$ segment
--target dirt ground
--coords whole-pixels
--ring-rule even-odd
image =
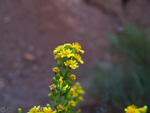
[[[105,53],[102,47],[108,47],[109,43],[106,37],[106,32],[114,30],[115,25],[112,18],[109,14],[99,10],[98,8],[79,0],[16,0],[1,0],[0,3],[0,108],[4,107],[13,109],[9,113],[15,113],[18,107],[23,108],[23,112],[27,112],[27,110],[35,105],[41,105],[45,106],[47,103],[51,103],[47,95],[50,91],[48,86],[52,83],[52,78],[54,75],[52,71],[52,67],[56,66],[56,62],[54,61],[52,52],[56,46],[66,43],[79,42],[82,46],[85,51],[83,58],[85,64],[80,66],[77,70],[73,72],[77,75],[78,80],[86,86],[84,80],[87,76],[83,73],[91,66],[100,59],[105,62],[111,60],[111,56],[106,50]],[[79,106],[83,109],[83,113],[95,112],[95,108],[96,104],[91,97],[85,95],[85,102]],[[84,87],[86,91],[87,87]]]

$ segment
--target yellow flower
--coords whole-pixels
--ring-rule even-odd
[[[81,113],[83,111],[80,109],[78,109],[77,112]]]
[[[71,95],[74,95],[75,93],[75,91],[72,87],[69,92],[70,92]]]
[[[75,98],[79,96],[75,91],[74,95],[72,95],[72,98]]]
[[[56,109],[55,111],[51,112],[53,113],[57,113]]]
[[[84,100],[82,96],[79,96],[79,100],[81,101],[85,101]]]
[[[26,113],[37,113],[40,107],[40,106],[37,107],[35,106],[29,110],[30,111]]]
[[[61,71],[60,70],[58,67],[54,67],[53,70],[53,72],[57,73]]]
[[[60,89],[62,87],[63,79],[63,77],[61,75],[59,79],[60,85]]]
[[[76,65],[79,64],[75,61],[71,60],[66,60],[68,61],[64,62],[65,66],[70,68],[75,69],[80,66]]]
[[[83,60],[81,60],[81,56],[79,54],[75,54],[73,57],[74,59],[78,61],[82,64],[84,64]]]
[[[140,112],[135,105],[132,105],[128,106],[126,109],[125,107],[125,112],[128,113],[140,113]]]
[[[60,53],[57,53],[54,57],[55,60],[57,60],[61,59],[61,57]]]
[[[52,109],[49,107],[50,108],[44,107],[44,113],[52,113]]]
[[[50,89],[50,90],[55,91],[56,89],[56,85],[54,84],[53,83],[50,87],[49,85]]]
[[[139,113],[146,113],[146,109],[144,108],[139,108],[137,109],[141,112]]]
[[[60,88],[62,88],[63,81],[63,77],[61,76],[59,79],[60,84]],[[63,86],[63,90],[65,90],[69,87],[68,84],[64,87]]]
[[[76,104],[72,99],[70,102],[69,100],[69,105],[71,105],[73,107],[77,106],[76,105]]]
[[[80,89],[78,89],[77,92],[79,94],[85,94],[84,90]]]
[[[64,77],[60,76],[59,81],[61,84],[63,82],[63,78]]]
[[[74,86],[72,87],[70,91],[73,91],[69,93],[73,93],[74,90],[74,94],[72,94],[72,97],[75,98],[82,95],[83,94],[85,94],[85,92],[82,88],[79,82],[76,82]],[[80,99],[81,99],[81,98],[80,97]]]
[[[54,51],[53,50],[53,54],[59,53],[60,52],[64,49],[64,45],[59,45],[61,46],[56,47]]]
[[[72,50],[68,49],[65,50],[64,48],[60,53],[61,57],[62,58],[66,57],[69,58],[74,55],[72,52]]]
[[[38,111],[40,111],[37,113],[42,112],[44,111],[44,107],[41,107],[41,105]]]
[[[63,90],[65,90],[69,87],[68,84],[64,87],[63,86]]]
[[[61,105],[58,105],[57,107],[58,111],[63,111],[64,109],[65,108]]]
[[[76,82],[75,85],[76,86],[78,87],[81,86],[79,82]]]
[[[72,46],[71,44],[72,49],[76,50],[76,52],[79,52],[84,53],[83,49],[82,51],[81,49],[81,45],[80,44],[76,42],[77,43],[72,43]]]
[[[72,74],[69,76],[71,80],[75,80],[76,78],[77,77],[73,74]]]

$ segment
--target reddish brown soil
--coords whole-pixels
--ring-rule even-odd
[[[18,107],[23,108],[23,112],[27,112],[27,110],[35,105],[41,105],[45,106],[47,103],[51,103],[47,95],[50,91],[48,86],[53,82],[51,80],[54,75],[52,71],[52,67],[56,66],[56,62],[54,61],[52,52],[56,46],[66,43],[79,42],[82,46],[85,51],[83,58],[85,64],[80,66],[76,71],[72,71],[77,75],[78,80],[82,83],[89,84],[85,82],[86,75],[84,75],[84,71],[88,71],[87,69],[99,59],[109,61],[111,58],[110,54],[106,51],[104,52],[102,47],[105,47],[109,45],[106,36],[107,32],[113,29],[113,23],[112,19],[109,15],[104,13],[98,9],[78,0],[15,0],[1,0],[0,3],[0,108],[2,108],[5,104],[6,108],[10,107],[13,109],[11,113],[16,113]],[[83,109],[83,113],[94,112],[95,108],[95,104],[92,99],[85,95],[85,101],[81,106]],[[27,56],[29,58],[23,58]]]
[[[4,105],[6,99],[6,105],[4,106],[13,108],[13,112],[15,113],[18,107],[23,108],[23,112],[27,112],[27,110],[35,105],[41,105],[45,106],[47,103],[51,103],[47,95],[50,91],[48,86],[53,82],[51,80],[54,75],[52,71],[52,67],[56,66],[56,62],[54,61],[52,51],[53,53],[54,48],[60,44],[78,42],[83,46],[83,50],[85,50],[85,54],[83,56],[83,60],[85,61],[85,65],[80,66],[76,71],[74,71],[77,75],[79,81],[83,81],[79,71],[86,70],[89,64],[90,64],[100,57],[105,58],[106,54],[100,54],[102,53],[100,49],[97,49],[94,42],[100,45],[106,45],[107,41],[105,38],[105,34],[107,30],[111,29],[111,24],[109,18],[100,12],[96,9],[89,6],[83,3],[62,1],[60,0],[2,0],[0,3],[0,108]],[[31,54],[33,58],[27,58],[28,60],[24,59],[25,54]],[[86,99],[86,104],[88,101],[88,106],[92,103]],[[87,76],[82,74],[83,77]]]

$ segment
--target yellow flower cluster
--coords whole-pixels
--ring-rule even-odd
[[[71,71],[71,69],[75,69],[80,66],[78,66],[78,62],[81,62],[79,63],[84,64],[83,59],[82,61],[80,54],[79,56],[78,52],[84,53],[83,49],[82,51],[81,49],[81,45],[78,43],[74,43],[70,44],[67,44],[61,45],[55,48],[54,52],[53,50],[54,58],[57,62],[57,67],[54,67],[53,70],[54,74],[55,72],[55,77],[53,77],[53,84],[50,86],[49,86],[52,93],[51,93],[48,95],[50,99],[54,102],[57,112],[62,112],[60,111],[69,112],[73,112],[74,107],[79,103],[79,102],[84,100],[82,96],[85,92],[83,90],[80,84],[78,83],[76,83],[71,89],[71,87],[73,84],[74,80],[76,80],[76,75],[70,73]],[[63,97],[63,101],[62,99],[61,97]],[[78,110],[77,113],[79,113]],[[63,68],[65,69],[62,69]]]
[[[54,112],[49,105],[49,107],[44,107],[36,106],[38,107],[35,106],[29,110],[30,111],[26,113],[56,113],[56,109]]]
[[[79,84],[81,83],[76,82],[76,84],[71,88],[70,93],[75,101],[78,102],[79,101],[83,101],[84,100],[82,96],[84,93],[85,95],[85,91],[83,90],[81,85]]]
[[[77,106],[76,105],[76,104],[72,99],[70,102],[69,100],[69,105],[71,105],[73,107]]]
[[[58,105],[57,108],[60,113],[62,111],[66,109],[61,105]]]
[[[72,74],[69,76],[71,80],[75,80],[76,78],[77,77],[73,74]]]
[[[76,43],[60,45],[61,46],[56,47],[54,51],[53,52],[54,58],[57,62],[57,67],[55,67],[54,66],[53,71],[55,75],[52,80],[53,82],[53,84],[49,86],[49,87],[52,92],[48,94],[49,99],[54,103],[54,106],[55,110],[53,111],[50,106],[51,105],[47,104],[47,107],[34,106],[34,107],[30,109],[28,113],[68,113],[80,113],[81,111],[80,109],[76,111],[74,111],[75,106],[76,107],[79,102],[84,100],[82,96],[82,94],[84,94],[85,93],[81,86],[78,82],[72,87],[73,84],[76,79],[76,75],[72,74],[71,73],[71,69],[75,69],[80,66],[78,66],[78,62],[80,62],[82,64],[84,63],[79,54],[78,54],[79,52],[84,53],[84,52],[85,51],[81,50],[81,46],[80,44],[76,42]],[[18,113],[21,113],[21,109],[18,109]]]
[[[71,47],[75,50],[77,51],[75,52],[79,52],[84,53],[83,49],[82,51],[81,49],[81,45],[80,44],[76,42],[77,43],[72,43]]]
[[[75,79],[76,81],[76,77],[75,75],[70,73],[71,71],[71,69],[75,69],[80,66],[78,66],[78,62],[80,62],[81,64],[85,63],[83,62],[80,55],[76,53],[80,52],[83,53],[85,52],[82,50],[81,49],[81,45],[78,43],[73,43],[71,44],[67,44],[61,45],[55,48],[54,52],[53,50],[54,57],[57,62],[57,67],[54,67],[53,70],[54,74],[55,72],[55,77],[53,77],[53,84],[50,86],[49,86],[52,93],[49,93],[48,96],[53,103],[54,103],[54,108],[57,110],[52,110],[52,109],[48,103],[46,107],[37,106],[37,107],[35,106],[28,111],[27,113],[79,113],[81,112],[81,108],[76,111],[74,111],[74,109],[77,105],[80,102],[84,100],[82,96],[85,92],[80,84],[81,83],[76,82],[74,86],[72,86],[74,81]],[[125,113],[146,113],[147,111],[147,106],[142,107],[138,108],[134,105],[131,105],[126,108],[125,109]],[[17,113],[21,113],[21,108],[19,108]]]
[[[60,72],[60,69],[58,67],[54,67],[53,70],[53,72],[58,73]]]
[[[147,106],[142,107],[138,108],[134,105],[132,105],[128,106],[126,109],[125,107],[125,112],[128,113],[146,113],[147,109]]]
[[[79,54],[77,54],[78,52],[85,53],[83,52],[85,51],[81,50],[81,46],[80,44],[76,42],[76,43],[60,45],[61,46],[56,47],[54,51],[53,52],[55,60],[61,60],[59,59],[63,58],[63,64],[67,67],[73,69],[75,69],[79,67],[78,64],[79,61],[82,65],[84,63]]]

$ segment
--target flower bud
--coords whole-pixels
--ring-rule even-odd
[[[66,68],[66,72],[68,73],[72,70],[70,68]]]
[[[58,67],[54,67],[53,70],[53,72],[58,73],[60,72],[60,69]]]
[[[69,92],[70,92],[71,95],[74,95],[75,93],[75,91],[72,87]]]
[[[60,74],[58,73],[55,75],[56,79],[59,79],[60,78]]]
[[[66,44],[65,48],[68,49],[70,49],[70,44]]]
[[[22,111],[22,109],[20,108],[18,108],[18,113],[21,113]]]
[[[70,79],[68,82],[68,85],[71,86],[72,86],[73,82],[74,81]]]
[[[76,51],[75,48],[74,50],[73,48],[72,53],[74,53],[75,55]]]
[[[76,78],[77,77],[73,74],[72,74],[68,77],[70,77],[70,79],[74,81]]]
[[[50,104],[47,104],[47,108],[51,107],[50,106]]]
[[[61,105],[58,105],[57,108],[59,112],[63,111],[64,109],[65,108]]]
[[[66,86],[67,82],[68,81],[64,80],[62,85],[63,87]]]
[[[52,93],[55,97],[58,93],[57,90],[53,91],[52,92]]]
[[[52,80],[54,84],[57,84],[57,81],[55,77],[53,77],[53,80]]]
[[[146,113],[147,109],[147,106],[143,106],[145,107],[139,108],[140,113]]]
[[[59,53],[55,55],[54,58],[56,60],[60,60],[61,59],[61,55]]]
[[[60,86],[58,85],[57,84],[56,89],[59,90]]]
[[[139,113],[145,113],[146,111],[146,109],[142,108],[137,109],[141,112]]]
[[[76,104],[72,99],[70,102],[69,100],[69,105],[73,107],[77,106],[76,105]]]
[[[56,89],[56,85],[54,84],[53,83],[50,87],[49,85],[50,89],[50,90],[55,91]]]
[[[145,105],[143,108],[147,110],[149,108]]]
[[[79,96],[79,100],[82,101],[84,101],[84,98],[81,96]]]
[[[62,96],[64,96],[66,94],[66,90],[63,90],[62,92]]]
[[[50,99],[50,100],[54,101],[54,98],[51,92],[50,94],[49,92],[48,96]]]
[[[72,96],[69,92],[66,97],[66,98],[68,101],[71,100]]]
[[[61,60],[57,60],[57,66],[60,67],[62,66],[62,64]]]

